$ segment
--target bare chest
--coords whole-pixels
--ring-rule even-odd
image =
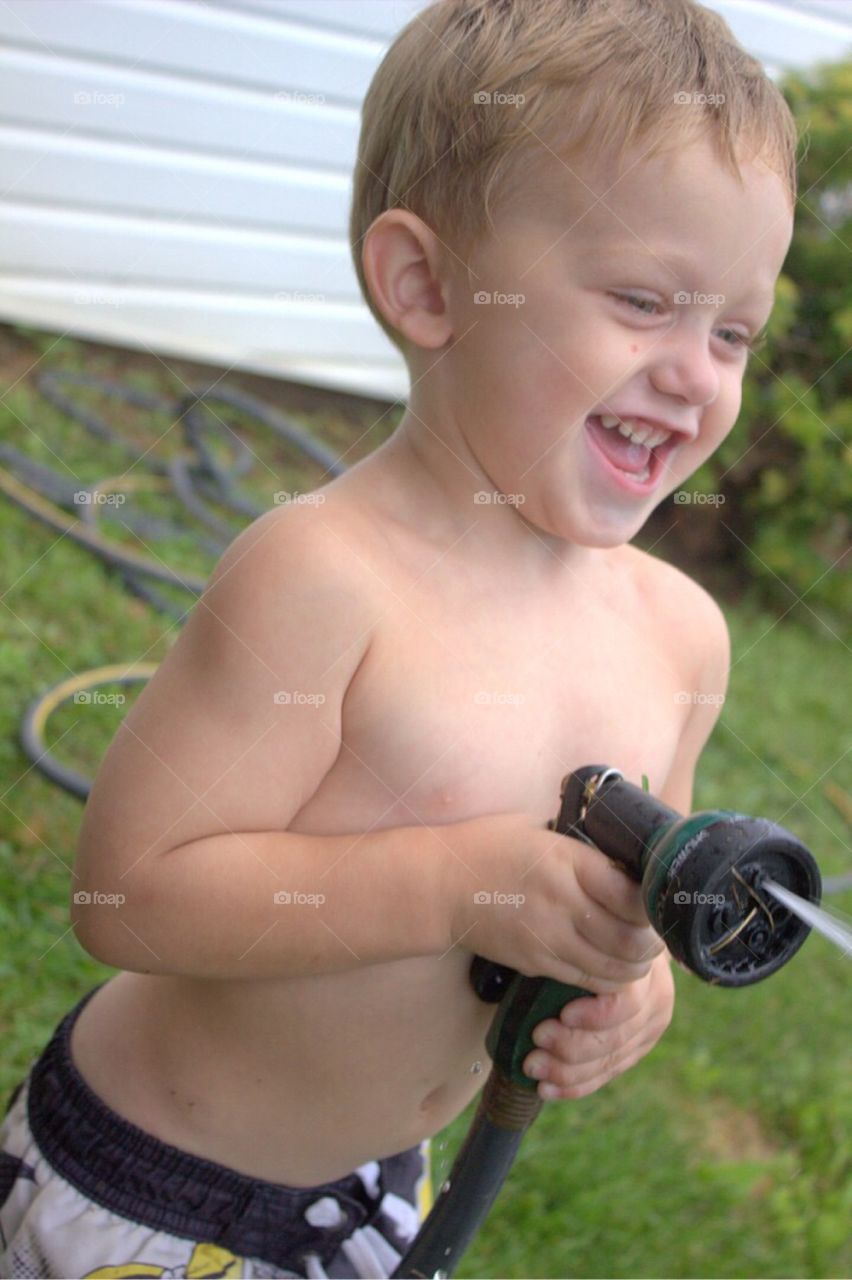
[[[557,813],[561,777],[573,768],[593,763],[612,764],[638,784],[645,773],[652,791],[660,791],[672,767],[683,723],[684,708],[677,696],[687,683],[687,660],[632,581],[619,591],[616,579],[603,590],[578,590],[564,599],[549,599],[496,582],[491,592],[435,581],[414,587],[401,581],[391,597],[367,656],[348,691],[343,708],[343,747],[334,768],[297,816],[290,829],[331,833],[378,827],[461,821],[488,812],[525,811],[546,820]]]

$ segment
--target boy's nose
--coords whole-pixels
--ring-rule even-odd
[[[694,330],[690,332],[675,330],[668,334],[651,352],[651,378],[655,387],[663,394],[680,397],[690,404],[702,407],[713,402],[719,392],[719,377],[715,362],[709,348],[707,335]]]

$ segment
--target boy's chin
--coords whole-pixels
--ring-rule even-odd
[[[585,547],[590,550],[614,550],[630,543],[640,531],[645,521],[641,521],[628,528],[624,527],[607,531],[598,529],[594,534],[582,535],[574,539],[565,539],[573,545]]]
[[[547,520],[540,525],[542,531],[563,541],[572,546],[598,550],[614,549],[627,544],[639,533],[650,515],[650,511],[635,512],[631,519],[625,510],[607,513],[590,510],[578,515],[566,511],[552,512]]]

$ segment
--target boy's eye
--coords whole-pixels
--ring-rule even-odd
[[[651,311],[645,311],[644,314],[654,314],[654,309],[658,308],[659,304],[651,300],[638,297],[634,295],[614,295],[621,301],[626,303],[639,309],[646,308],[651,308]]]
[[[745,334],[737,333],[737,329],[720,329],[719,332],[724,338],[729,347],[747,347],[751,349],[751,340],[747,338]]]
[[[740,346],[751,349],[751,344],[748,338],[736,331],[728,329],[722,329],[718,331],[724,338],[726,344],[735,347]]]
[[[767,332],[765,328],[750,339],[732,330],[720,330],[721,333],[730,335],[737,341],[728,343],[728,345],[742,347],[752,354],[760,350],[766,345],[767,337]]]

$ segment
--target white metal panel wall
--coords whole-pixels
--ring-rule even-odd
[[[405,393],[404,366],[361,300],[348,249],[347,222],[361,100],[388,41],[418,7],[418,0],[385,0],[375,5],[342,3],[222,5],[183,0],[14,0],[0,8],[0,316],[60,331],[346,388],[390,395]]]
[[[775,77],[784,70],[839,58],[852,50],[852,3],[848,0],[702,0],[707,6],[719,12],[726,20],[740,43],[762,62],[768,73]]]
[[[183,355],[339,388],[397,397],[408,390],[404,364],[362,303],[348,250],[347,223],[361,100],[388,42],[423,4],[416,0],[3,0],[0,17],[0,318],[175,355]],[[852,6],[845,0],[712,0],[745,45],[773,69],[839,56],[852,42]]]

